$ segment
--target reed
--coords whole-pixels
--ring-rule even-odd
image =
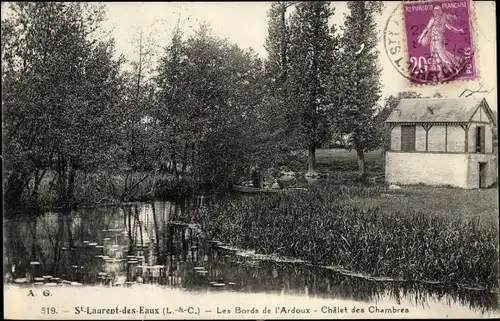
[[[364,274],[414,280],[428,280],[486,288],[496,288],[498,284],[498,225],[481,226],[478,217],[442,216],[416,210],[410,212],[384,211],[377,207],[362,208],[349,203],[349,199],[358,197],[375,198],[387,190],[382,186],[367,187],[355,186],[335,186],[327,185],[313,188],[306,192],[280,193],[220,202],[202,210],[200,219],[204,230],[210,238],[242,248],[253,249],[261,253],[297,257],[317,264],[337,266]]]

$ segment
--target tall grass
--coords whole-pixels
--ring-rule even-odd
[[[481,227],[477,218],[432,215],[415,209],[412,213],[384,212],[375,207],[362,209],[349,204],[345,199],[357,197],[375,197],[384,191],[384,187],[343,187],[326,185],[316,187],[306,192],[264,195],[219,203],[202,210],[200,219],[203,227],[209,237],[238,247],[253,249],[261,253],[297,257],[319,264],[337,266],[369,275],[403,278],[409,280],[430,280],[490,288],[497,287],[498,279],[498,226]]]

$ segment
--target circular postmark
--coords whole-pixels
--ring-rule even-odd
[[[473,50],[470,25],[468,1],[457,2],[445,1],[429,2],[425,2],[398,4],[391,13],[385,25],[383,37],[385,51],[391,63],[398,71],[402,75],[413,83],[422,84],[433,84],[462,79],[475,79],[476,74],[473,56]]]

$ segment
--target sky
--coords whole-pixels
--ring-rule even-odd
[[[267,34],[267,13],[271,2],[107,2],[107,19],[103,26],[115,40],[116,53],[130,60],[136,60],[137,56],[133,42],[142,28],[144,36],[150,37],[157,46],[155,50],[160,53],[164,47],[168,46],[174,28],[177,24],[188,37],[203,22],[209,23],[213,34],[225,38],[243,48],[251,47],[264,59],[267,55],[264,45]],[[472,24],[474,32],[473,39],[476,55],[476,62],[479,73],[479,79],[470,81],[454,81],[446,84],[417,86],[412,84],[400,74],[392,64],[386,53],[383,38],[383,31],[391,13],[401,2],[384,1],[384,11],[377,19],[379,34],[379,62],[382,68],[381,82],[382,86],[381,104],[385,97],[403,90],[414,90],[425,95],[433,95],[437,90],[447,97],[457,97],[466,89],[476,90],[480,88],[490,93],[476,94],[485,96],[492,109],[497,110],[496,34],[495,1],[474,1],[473,6]],[[336,11],[330,22],[339,25],[343,24],[344,14],[348,12],[346,2],[331,2]]]

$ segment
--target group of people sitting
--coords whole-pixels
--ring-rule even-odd
[[[308,183],[303,173],[290,171],[286,166],[281,166],[279,171],[274,168],[270,168],[262,172],[258,166],[252,166],[239,184],[250,187],[263,188],[279,189],[293,187],[305,187]]]

